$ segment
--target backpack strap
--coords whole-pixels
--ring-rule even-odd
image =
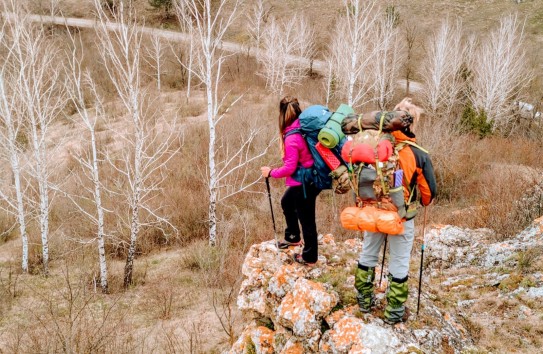
[[[395,150],[398,151],[402,150],[405,146],[405,145],[409,145],[415,147],[424,152],[428,154],[429,154],[429,151],[412,141],[406,140],[405,140],[397,144],[396,145]]]
[[[297,128],[289,131],[285,134],[284,135],[283,139],[285,140],[288,136],[298,133],[302,135],[303,136],[302,132],[300,128]]]

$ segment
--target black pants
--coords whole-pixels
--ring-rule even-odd
[[[291,242],[296,242],[300,241],[300,228],[298,222],[299,221],[301,225],[304,240],[303,259],[308,262],[316,262],[318,258],[318,244],[316,222],[315,218],[316,198],[321,191],[311,185],[305,185],[305,198],[304,193],[303,186],[288,187],[281,200],[281,204],[285,218],[287,226],[285,230],[285,240]]]

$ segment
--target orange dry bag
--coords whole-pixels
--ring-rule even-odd
[[[376,217],[377,209],[371,206],[366,206],[361,208],[356,215],[356,219],[358,224],[358,228],[360,231],[377,232],[378,230],[376,226]]]
[[[347,207],[341,212],[340,219],[343,228],[350,230],[359,231],[356,216],[357,213],[360,209],[356,207]]]
[[[375,221],[378,231],[386,234],[393,235],[398,235],[404,233],[404,227],[401,219],[398,213],[394,211],[378,210],[375,216]]]
[[[379,212],[377,209],[371,206],[367,206],[362,208],[354,207],[348,207],[343,210],[340,216],[341,223],[344,228],[350,230],[358,231],[362,231],[377,232],[378,230],[376,226],[376,219],[375,214]]]

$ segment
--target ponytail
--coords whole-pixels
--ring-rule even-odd
[[[299,116],[301,113],[301,109],[299,103],[297,99],[291,96],[285,96],[280,102],[279,108],[280,112],[279,113],[278,122],[280,137],[280,142],[282,157],[283,157],[285,153],[284,140],[284,135],[286,128],[290,126]]]

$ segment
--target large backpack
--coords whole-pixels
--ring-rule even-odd
[[[403,233],[402,219],[409,219],[415,215],[410,215],[411,198],[407,202],[404,198],[403,180],[404,176],[399,164],[399,151],[404,148],[407,142],[396,144],[394,137],[389,132],[400,129],[405,125],[409,125],[412,119],[406,112],[372,112],[372,114],[360,115],[357,120],[351,117],[344,120],[343,131],[347,134],[356,133],[348,143],[344,144],[342,152],[343,159],[350,165],[352,183],[357,199],[356,207],[349,207],[342,212],[341,219],[343,226],[348,229],[374,232],[378,231],[388,234],[398,234]],[[365,124],[369,129],[364,129]],[[362,120],[366,119],[366,124]]]
[[[337,145],[329,149],[319,143],[319,132],[324,128],[326,124],[335,112],[330,112],[327,107],[320,105],[314,105],[307,108],[300,114],[299,119],[301,127],[288,132],[285,137],[294,134],[301,134],[306,142],[314,161],[314,165],[310,168],[306,168],[299,166],[292,177],[296,180],[304,185],[311,184],[317,188],[322,190],[327,189],[333,189],[337,193],[345,193],[348,189],[340,187],[334,180],[338,180],[340,176],[345,174],[347,170],[345,163],[341,158],[341,149],[346,140],[343,135]],[[340,112],[338,114],[345,114]]]

